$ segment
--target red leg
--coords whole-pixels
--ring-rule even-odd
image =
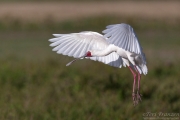
[[[134,105],[136,105],[136,101],[135,92],[136,78],[136,74],[130,66],[128,66],[128,67],[133,75],[134,79],[133,87],[132,98],[133,96],[133,101]]]
[[[137,101],[138,103],[140,99],[141,102],[141,96],[143,95],[139,94],[140,89],[140,85],[141,75],[138,70],[136,66],[134,66],[136,71],[137,71],[138,75],[138,84],[137,97]]]
[[[140,89],[140,85],[141,75],[138,70],[136,66],[135,67],[136,72],[137,70],[138,76],[138,92]]]

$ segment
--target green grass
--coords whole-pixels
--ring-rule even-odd
[[[32,23],[34,27],[29,27],[29,23],[18,22],[19,26],[14,26],[13,20],[6,25],[4,21],[0,21],[4,27],[0,27],[1,34],[0,35],[0,64],[1,62],[0,71],[0,119],[3,120],[9,119],[18,120],[58,120],[110,120],[143,120],[143,114],[148,112],[157,113],[162,112],[167,113],[179,113],[180,109],[180,93],[179,95],[180,75],[179,73],[180,69],[179,40],[180,36],[178,31],[179,29],[179,23],[173,24],[152,20],[125,18],[120,18],[114,17],[113,20],[103,16],[95,18],[57,23],[56,22]],[[84,30],[101,31],[109,24],[120,23],[122,22],[128,23],[133,26],[143,47],[147,57],[149,72],[147,76],[142,76],[141,87],[142,98],[143,100],[138,106],[134,107],[132,103],[132,97],[131,97],[133,78],[129,70],[126,68],[119,69],[108,66],[101,63],[88,60],[82,60],[78,61],[69,67],[64,66],[73,58],[71,58],[57,54],[52,51],[47,40],[52,37],[51,33],[60,33],[79,32]]]

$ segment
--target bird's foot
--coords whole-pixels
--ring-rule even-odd
[[[141,100],[142,102],[141,96],[142,96],[139,92],[138,90],[137,92],[136,97],[136,101],[137,105]]]
[[[133,103],[134,107],[136,104],[136,95],[133,91],[132,95]]]
[[[133,105],[136,106],[141,100],[142,102],[141,96],[142,96],[139,92],[138,90],[136,95],[133,91],[132,95],[133,101]]]

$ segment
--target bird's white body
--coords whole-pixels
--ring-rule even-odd
[[[76,58],[82,58],[82,56],[89,59],[102,62],[111,66],[120,68],[123,66],[128,66],[133,74],[135,80],[136,74],[131,70],[134,69],[139,73],[138,78],[140,82],[140,74],[142,74],[146,75],[148,71],[146,64],[146,61],[145,56],[140,45],[137,37],[133,29],[130,25],[122,23],[123,24],[119,24],[111,25],[107,26],[105,30],[103,31],[104,35],[101,34],[96,32],[89,31],[77,33],[63,34],[54,34],[55,38],[48,40],[53,43],[49,45],[53,47],[53,51],[57,51],[58,54],[61,54],[75,57]],[[134,85],[133,87],[133,93],[134,91]],[[69,66],[72,62],[68,64]],[[139,86],[138,84],[138,88],[139,90]]]

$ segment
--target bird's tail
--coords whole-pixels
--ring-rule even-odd
[[[148,72],[148,70],[146,65],[144,64],[140,65],[137,65],[136,67],[139,73],[142,74],[142,72],[145,76]]]
[[[146,75],[148,72],[147,66],[144,64],[142,66],[141,64],[141,69],[144,75]]]

